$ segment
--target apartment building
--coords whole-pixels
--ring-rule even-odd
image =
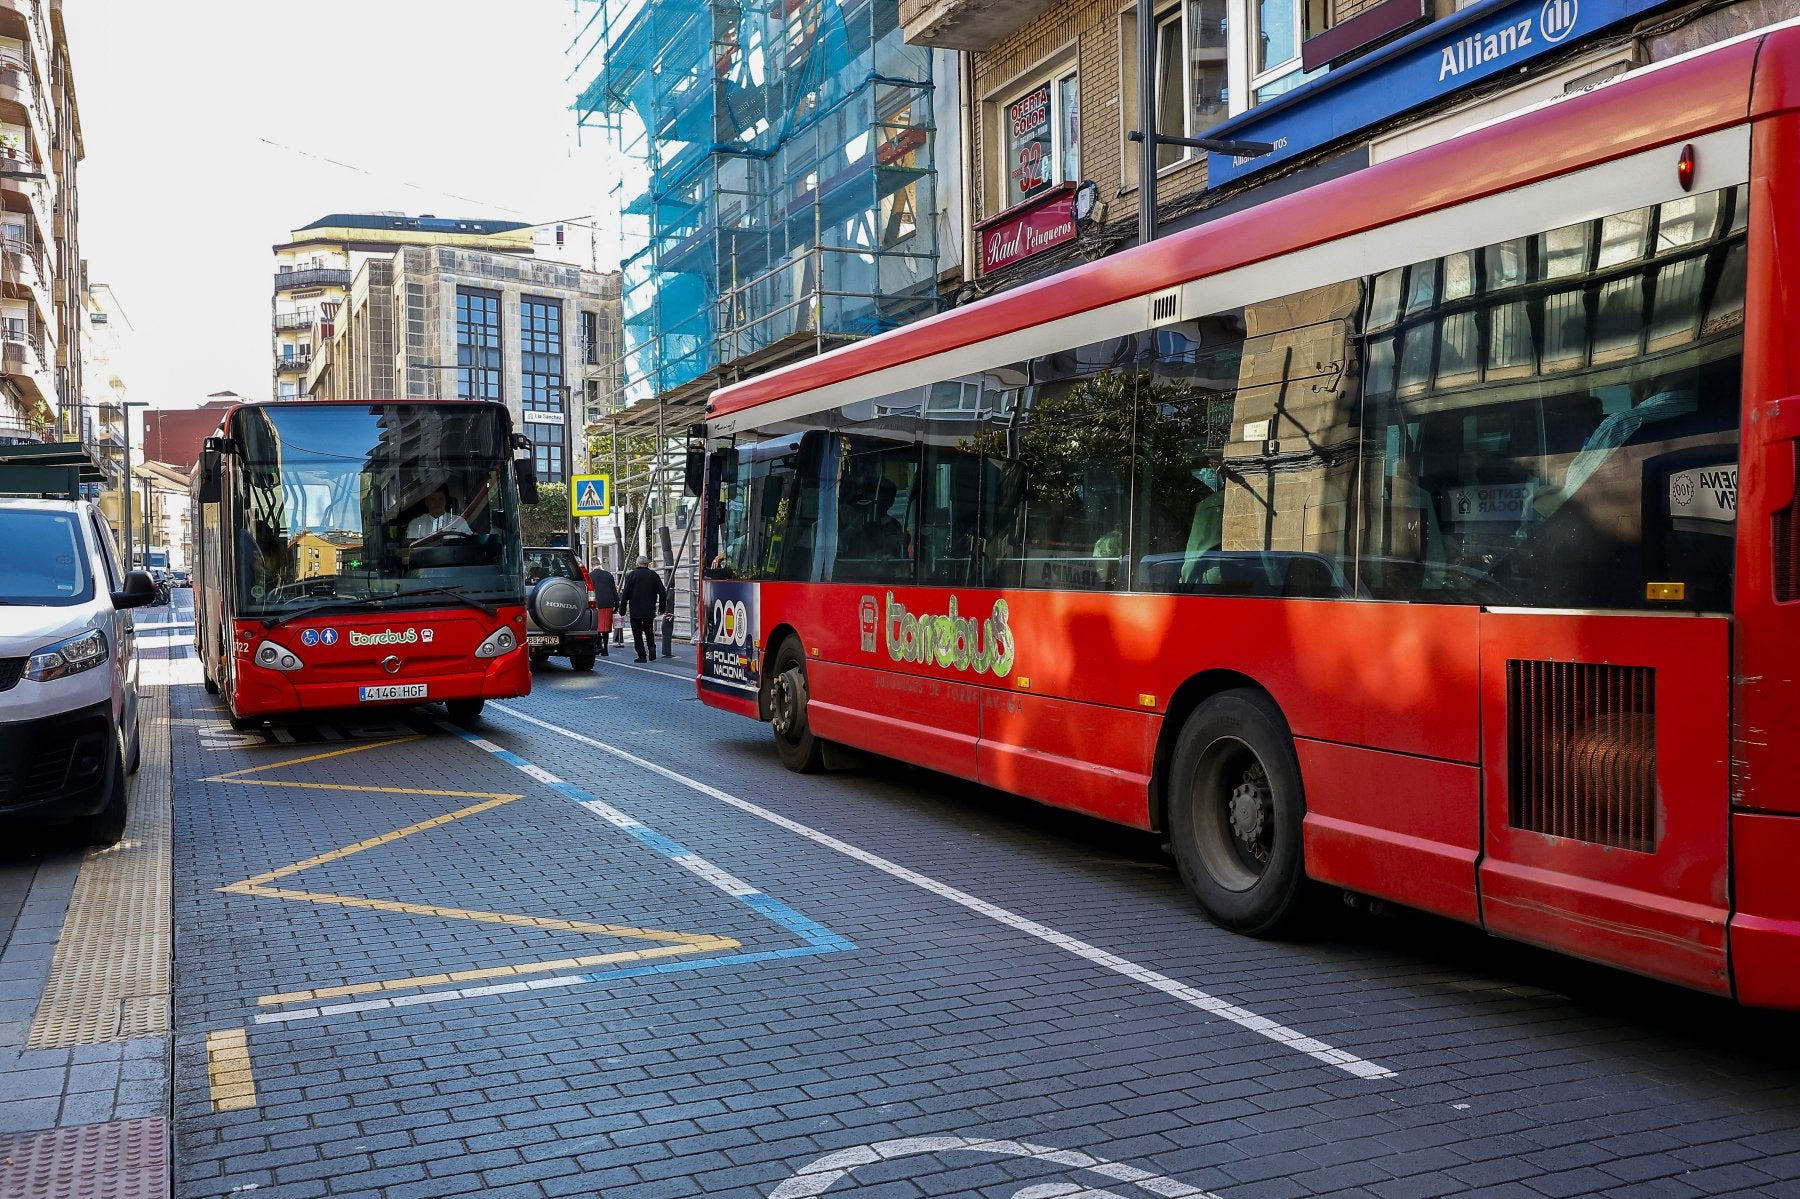
[[[81,434],[79,401],[82,393],[81,336],[86,320],[84,267],[79,252],[76,170],[84,152],[61,2],[0,0],[0,439],[54,440],[57,431],[72,439]]]
[[[1034,279],[1366,167],[1526,106],[1586,88],[1702,45],[1800,14],[1795,1],[1549,0],[899,0],[908,42],[962,52],[969,85],[962,120],[969,133],[965,300]]]
[[[458,398],[504,402],[532,441],[540,480],[558,482],[586,466],[584,429],[613,410],[619,392],[620,276],[520,255],[441,244],[399,247],[384,257],[366,257],[344,290],[345,298],[306,376],[308,398]]]
[[[527,255],[534,253],[534,227],[517,222],[414,216],[390,212],[364,214],[332,213],[291,232],[289,241],[273,246],[275,266],[272,307],[273,395],[280,399],[305,396],[314,356],[333,337],[335,316],[344,303],[358,270],[368,261],[389,258],[401,246],[449,246]]]

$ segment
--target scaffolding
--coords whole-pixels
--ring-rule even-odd
[[[931,51],[903,42],[896,0],[578,0],[580,34],[571,49],[581,87],[576,113],[581,127],[603,130],[618,166],[611,199],[621,216],[624,309],[623,404],[692,398],[717,382],[894,327],[937,310]]]

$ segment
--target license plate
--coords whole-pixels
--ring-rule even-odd
[[[560,636],[555,634],[533,634],[528,636],[528,647],[556,647],[560,641]]]
[[[387,685],[364,686],[360,688],[359,699],[363,702],[427,698],[427,684],[395,684]]]

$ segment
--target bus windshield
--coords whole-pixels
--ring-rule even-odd
[[[486,405],[384,405],[373,407],[324,404],[240,409],[234,430],[243,455],[228,502],[243,516],[234,552],[238,615],[261,616],[292,612],[304,606],[381,600],[416,593],[419,605],[518,602],[524,581],[517,537],[505,535],[517,526],[517,499],[508,462],[508,431],[503,411]]]

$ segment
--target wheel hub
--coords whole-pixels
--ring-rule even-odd
[[[787,737],[796,729],[799,710],[798,685],[798,672],[791,669],[776,677],[771,686],[771,725],[776,732]]]
[[[1265,841],[1272,812],[1272,794],[1262,768],[1258,765],[1247,770],[1229,799],[1229,818],[1233,834],[1260,860],[1267,860],[1268,851]]]

